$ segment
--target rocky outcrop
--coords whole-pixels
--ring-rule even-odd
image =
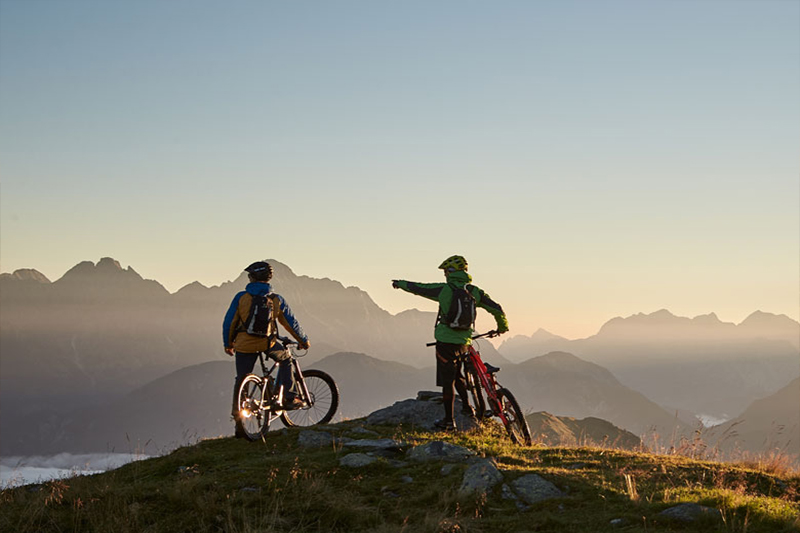
[[[366,423],[372,425],[403,425],[431,430],[435,429],[434,422],[444,417],[444,410],[441,393],[421,391],[416,398],[399,401],[388,407],[376,411],[367,416]],[[467,431],[477,428],[479,425],[477,421],[467,417],[461,413],[461,401],[457,398],[455,404],[455,419],[457,427],[461,430]]]

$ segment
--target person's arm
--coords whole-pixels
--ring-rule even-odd
[[[490,298],[491,297],[479,288],[474,287],[476,294],[476,304],[480,307],[492,314],[496,321],[498,333],[504,333],[509,330],[507,318],[501,306]]]
[[[310,345],[307,336],[294,315],[290,307],[283,297],[277,294],[273,294],[277,304],[277,318],[286,331],[298,341],[298,347],[304,349],[308,349]]]
[[[424,297],[437,302],[439,301],[439,297],[443,287],[447,285],[444,283],[420,283],[402,280],[393,280],[393,287],[398,288],[416,295]]]
[[[223,344],[225,352],[232,356],[233,352],[233,342],[235,338],[236,330],[239,326],[241,319],[238,314],[238,307],[240,299],[244,292],[239,292],[233,299],[223,321]]]

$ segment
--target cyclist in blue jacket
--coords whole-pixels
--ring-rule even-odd
[[[225,353],[236,358],[236,375],[233,393],[232,415],[236,424],[236,436],[243,436],[243,431],[239,420],[238,397],[238,389],[245,376],[252,372],[260,352],[265,352],[269,357],[278,362],[287,361],[290,357],[289,351],[277,338],[277,321],[281,324],[288,333],[298,341],[298,348],[306,349],[310,346],[308,338],[283,297],[273,292],[269,282],[274,271],[269,263],[260,261],[248,266],[245,270],[248,274],[249,282],[244,291],[238,293],[233,299],[225,316],[223,324],[223,343]],[[301,403],[293,391],[294,383],[290,364],[279,364],[276,384],[284,390],[284,407],[290,409],[298,407]],[[261,320],[254,318],[254,302],[260,302],[264,313]]]

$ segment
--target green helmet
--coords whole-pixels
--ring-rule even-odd
[[[438,268],[444,270],[448,272],[461,271],[468,271],[468,265],[467,261],[463,256],[457,255],[453,255],[444,260]]]

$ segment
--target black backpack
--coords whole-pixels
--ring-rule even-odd
[[[440,322],[445,324],[453,329],[460,330],[465,330],[472,329],[475,322],[477,312],[475,299],[471,292],[472,286],[468,285],[464,288],[456,287],[449,285],[452,291],[451,305],[447,314],[443,316],[440,315]]]
[[[259,337],[267,337],[275,329],[270,327],[274,319],[273,299],[268,295],[252,295],[252,301],[249,313],[247,318],[243,325],[243,331],[251,335]]]

